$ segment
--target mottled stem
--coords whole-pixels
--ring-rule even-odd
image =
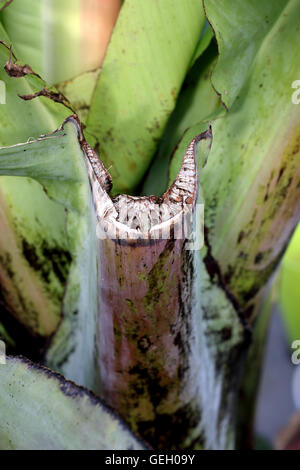
[[[217,264],[212,255],[207,233],[203,229],[203,205],[199,204],[201,196],[198,169],[205,165],[212,138],[210,129],[192,140],[187,150],[177,177],[168,191],[161,197],[136,197],[124,195],[110,197],[111,178],[98,156],[85,140],[77,121],[79,141],[84,153],[97,216],[98,254],[98,311],[96,341],[97,362],[100,375],[100,394],[127,422],[133,431],[138,433],[155,448],[170,449],[229,449],[235,446],[236,425],[235,420],[239,382],[250,337],[248,326],[234,297],[227,289]]]
[[[195,264],[199,251],[196,240],[191,241],[195,224],[200,222],[201,211],[197,210],[198,192],[198,178],[195,155],[197,142],[207,135],[194,139],[188,148],[179,174],[170,189],[161,197],[136,197],[121,195],[111,198],[107,192],[111,187],[109,175],[91,148],[83,142],[98,218],[99,256],[99,304],[98,361],[101,379],[101,393],[105,400],[123,416],[130,425],[135,430],[156,448],[201,447],[200,416],[200,404],[197,398],[198,380],[195,370],[198,361],[195,316],[196,295],[194,282]]]

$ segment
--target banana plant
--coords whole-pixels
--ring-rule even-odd
[[[299,27],[299,3],[295,0],[263,1],[224,0],[221,10],[216,0],[155,0],[110,2],[109,20],[104,14],[107,2],[76,1],[70,10],[70,2],[16,0],[3,4],[0,19],[0,78],[6,85],[6,104],[0,106],[0,237],[1,335],[13,354],[20,353],[51,368],[53,372],[11,355],[0,369],[0,409],[6,416],[0,423],[0,448],[103,448],[212,449],[231,449],[247,445],[270,308],[268,290],[299,217],[300,109],[291,101],[291,85],[300,73],[299,51],[294,43]],[[67,430],[75,420],[84,428],[83,439]],[[78,386],[83,386],[99,395],[102,403]],[[44,420],[34,420],[36,406],[41,410]],[[43,391],[48,385],[51,389],[46,404]],[[125,424],[107,413],[108,406]]]

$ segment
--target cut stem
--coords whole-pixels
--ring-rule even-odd
[[[87,159],[98,219],[99,257],[99,327],[97,344],[102,396],[110,405],[120,413],[131,426],[156,448],[174,448],[201,447],[200,414],[200,404],[197,398],[198,386],[195,370],[197,365],[197,340],[195,332],[196,299],[195,276],[198,251],[189,240],[195,227],[195,221],[199,222],[198,199],[198,175],[195,156],[196,143],[208,136],[204,134],[194,139],[188,147],[180,172],[170,189],[161,197],[133,197],[122,194],[111,199],[107,191],[111,188],[109,176],[96,155],[86,143],[82,143]]]

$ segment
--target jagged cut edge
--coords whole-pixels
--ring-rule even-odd
[[[113,197],[109,196],[112,185],[112,178],[97,154],[85,140],[79,120],[76,116],[71,116],[65,121],[73,121],[78,131],[79,141],[84,154],[88,171],[88,175],[92,190],[94,204],[98,220],[103,227],[104,232],[112,238],[159,238],[164,229],[169,230],[182,223],[184,216],[188,213],[192,212],[196,203],[198,194],[198,175],[195,155],[197,142],[199,138],[195,137],[189,145],[186,152],[180,169],[176,179],[169,189],[161,197],[155,196],[143,196],[139,197],[122,194]]]

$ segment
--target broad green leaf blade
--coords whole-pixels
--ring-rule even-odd
[[[212,26],[216,36],[220,55],[212,81],[215,88],[221,96],[223,102],[229,109],[237,97],[252,70],[251,66],[256,57],[264,47],[265,39],[271,33],[273,28],[288,2],[288,0],[278,0],[274,1],[264,0],[239,0],[231,1],[225,0],[222,4],[217,0],[204,0],[204,6],[207,17]],[[273,50],[275,56],[277,50]]]
[[[37,182],[24,178],[1,177],[0,184],[0,289],[1,305],[11,312],[32,335],[40,338],[42,346],[55,331],[60,321],[62,313],[62,305],[65,289],[65,285],[70,268],[71,254],[69,244],[65,234],[66,214],[63,207],[50,200]],[[10,323],[10,316],[1,311],[1,321]],[[15,334],[13,325],[9,325],[11,336]],[[27,336],[23,342],[29,341]]]
[[[96,379],[96,372],[94,368],[94,344],[91,340],[95,335],[95,327],[97,304],[97,283],[96,264],[97,260],[96,241],[96,222],[92,206],[91,195],[84,158],[78,139],[78,125],[71,117],[64,124],[61,130],[32,142],[0,149],[0,174],[33,178],[44,187],[49,197],[67,209],[64,235],[67,241],[72,262],[69,269],[68,277],[64,283],[63,318],[47,352],[48,362],[53,368],[63,370],[66,375],[81,384],[94,388]],[[37,323],[43,314],[43,310],[37,312]]]
[[[93,98],[87,122],[87,130],[93,137],[89,142],[94,146],[99,147],[101,158],[108,169],[111,165],[111,172],[114,183],[114,192],[132,192],[140,182],[154,154],[170,114],[174,108],[179,91],[194,54],[205,20],[201,2],[197,0],[166,0],[162,2],[158,0],[126,0],[122,8],[108,48]]]
[[[300,337],[300,318],[299,314],[300,296],[300,292],[299,288],[300,282],[300,225],[298,225],[283,260],[280,273],[280,302],[283,314],[283,318],[290,341],[298,340]]]
[[[300,107],[292,103],[292,83],[300,73],[300,50],[295,43],[299,30],[300,3],[296,0],[290,0],[265,33],[248,68],[248,75],[240,77],[240,90],[226,117],[215,121],[212,128],[213,142],[207,164],[200,176],[206,202],[206,222],[209,240],[213,255],[221,267],[222,275],[227,286],[248,315],[254,314],[254,304],[250,302],[265,284],[277,265],[299,217],[299,200],[300,155],[299,146],[300,124]],[[207,0],[205,4],[208,18],[214,29],[220,28],[219,15],[232,19],[231,31],[243,21],[239,18],[241,2],[225,0],[220,10],[218,3],[212,0]],[[237,54],[229,40],[221,53],[216,76],[224,78],[217,92],[227,88],[228,70],[236,70],[239,65],[236,61],[240,45],[236,44]],[[247,15],[243,9],[247,22],[244,33],[251,38],[267,20],[261,9],[275,7],[275,2],[262,1],[252,6]],[[226,34],[226,22],[221,30],[219,35]],[[231,63],[222,60],[222,55],[227,59],[231,58]]]
[[[177,175],[182,162],[187,147],[195,136],[205,131],[209,125],[207,122],[205,126],[200,124],[202,120],[208,121],[213,113],[220,105],[220,101],[211,85],[210,78],[214,66],[217,53],[215,45],[212,45],[202,57],[197,61],[189,72],[185,80],[174,110],[169,120],[154,160],[144,183],[142,193],[148,195],[154,194],[160,195],[165,191],[168,186],[172,184]],[[191,132],[187,129],[194,129]],[[169,169],[171,159],[171,169]]]
[[[57,161],[52,166],[53,173],[43,173],[43,157],[35,151],[36,161],[22,173],[20,169],[25,164],[24,155],[28,156],[35,145],[41,146],[41,141],[25,146],[28,150],[18,157],[21,162],[15,173],[23,176],[4,176],[0,177],[1,193],[1,225],[6,229],[1,231],[0,268],[1,301],[9,312],[35,337],[42,335],[43,343],[51,336],[52,340],[47,353],[47,363],[53,368],[64,372],[67,377],[95,390],[96,375],[94,365],[94,345],[89,339],[95,335],[96,287],[96,231],[89,186],[82,153],[78,144],[77,131],[70,131],[71,138],[65,142],[67,155],[63,166]],[[70,111],[46,98],[38,98],[32,101],[23,101],[17,96],[35,93],[45,85],[42,80],[32,75],[17,79],[8,76],[3,69],[9,57],[9,51],[0,44],[0,78],[6,85],[6,105],[0,106],[0,145],[5,146],[33,140],[42,134],[53,132],[64,120]],[[10,40],[0,23],[0,38],[10,45]],[[7,167],[1,174],[12,174],[12,168]],[[37,183],[27,179],[26,175],[40,179]],[[43,185],[47,186],[48,194],[44,194]],[[7,331],[14,339],[14,331]],[[49,138],[44,141],[47,148]],[[62,174],[57,173],[61,168]],[[51,152],[49,162],[51,166]]]
[[[47,337],[53,334],[61,318],[62,304],[66,278],[69,270],[71,254],[69,246],[65,236],[66,216],[64,208],[49,199],[40,185],[26,178],[2,177],[0,179],[0,290],[1,304],[25,326],[31,334],[41,339],[42,345]],[[0,146],[10,145],[36,138],[40,135],[55,130],[69,113],[62,105],[40,98],[30,102],[26,102],[19,98],[18,94],[31,94],[42,88],[43,81],[32,75],[17,79],[8,76],[3,68],[9,59],[9,52],[1,43],[0,48],[0,79],[5,86],[5,105],[0,105]],[[0,39],[10,44],[9,38],[0,23]],[[11,323],[9,317],[2,311],[2,321]],[[12,338],[15,332],[10,330]]]
[[[81,196],[80,185],[83,185],[87,180],[82,153],[77,136],[77,130],[71,121],[66,120],[63,129],[36,140],[22,144],[22,143],[8,147],[0,148],[0,175],[20,176],[33,178],[45,187],[49,196],[69,209],[80,213],[85,211],[85,200]]]
[[[54,131],[71,112],[60,104],[52,102],[51,100],[44,98],[40,98],[30,101],[24,101],[17,95],[30,95],[42,89],[44,82],[36,76],[30,75],[20,78],[9,77],[3,68],[9,59],[9,52],[4,45],[0,44],[0,79],[5,85],[6,105],[0,105],[0,146],[6,146],[15,144],[19,142],[25,142],[30,138],[36,138],[43,134]],[[9,45],[11,42],[4,29],[0,22],[0,40],[4,41]]]
[[[0,365],[0,449],[5,450],[140,450],[145,449],[144,445],[135,437],[120,419],[116,416],[91,393],[66,380],[61,376],[21,358],[14,358],[8,357],[6,365]]]
[[[110,37],[111,31],[117,18],[120,6],[120,0],[73,0],[15,0],[2,12],[2,20],[17,53],[23,61],[29,63],[48,83],[53,84],[68,80],[90,70],[100,67]]]

